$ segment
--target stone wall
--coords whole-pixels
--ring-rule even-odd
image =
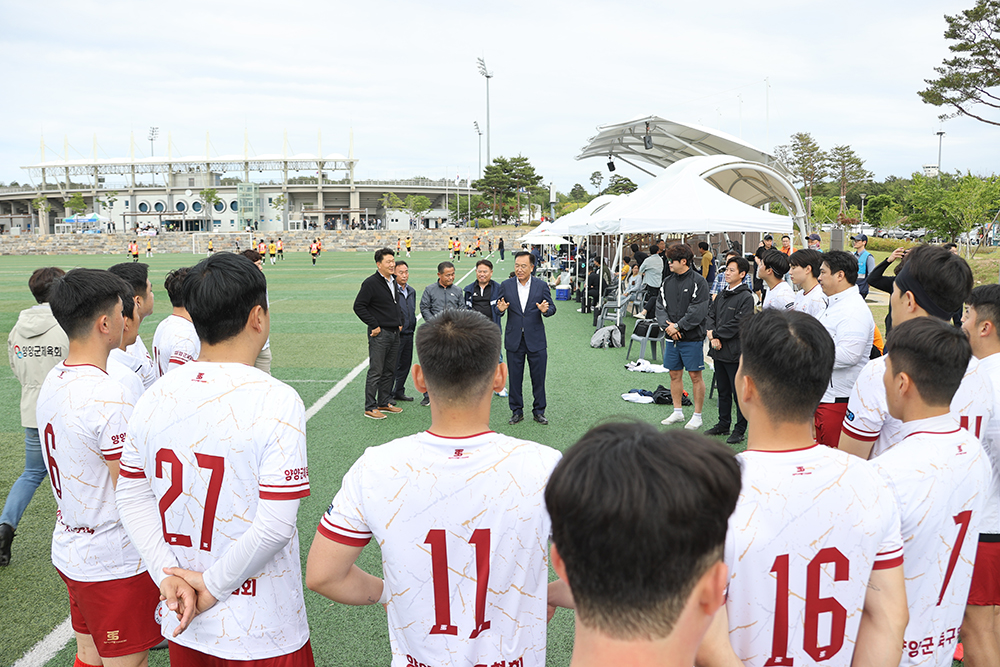
[[[307,252],[312,239],[321,238],[324,251],[372,252],[381,247],[389,247],[395,250],[397,238],[401,238],[405,248],[405,237],[412,236],[412,250],[446,250],[449,236],[459,236],[464,248],[479,235],[485,251],[487,238],[492,238],[495,245],[498,238],[503,237],[508,250],[514,249],[515,239],[528,232],[531,228],[522,227],[518,229],[493,230],[459,229],[419,230],[411,232],[363,230],[287,231],[280,233],[286,252]],[[140,246],[140,255],[144,255],[147,238],[151,239],[154,253],[192,253],[192,232],[168,232],[155,237],[135,236],[124,234],[61,234],[13,236],[9,234],[0,234],[0,255],[20,255],[125,254],[129,240],[138,239]],[[248,234],[212,234],[213,244],[216,250],[234,250],[234,239],[239,239],[241,249],[246,249]],[[272,235],[264,235],[266,241]]]

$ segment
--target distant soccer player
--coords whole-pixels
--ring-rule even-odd
[[[281,237],[278,237],[276,245],[277,247],[277,253],[279,260],[283,260],[284,256],[283,251],[283,242]]]
[[[412,239],[409,235],[405,241],[406,251],[406,257],[410,257],[411,250],[412,244]]]
[[[152,314],[154,306],[154,296],[151,283],[148,277],[148,265],[144,263],[118,263],[107,270],[121,278],[132,287],[140,324],[142,320]],[[128,347],[127,352],[137,358],[141,365],[139,374],[144,386],[148,389],[158,376],[151,357],[141,337],[137,335],[136,341]]]
[[[890,301],[894,326],[915,318],[930,317],[948,322],[961,310],[973,287],[972,271],[965,260],[940,247],[921,245],[907,252],[906,262],[896,276]],[[882,378],[887,364],[886,356],[870,360],[859,375],[850,393],[848,409],[840,437],[840,448],[864,458],[875,458],[900,442],[902,423],[889,412]],[[987,374],[980,369],[978,361],[973,357],[967,364],[961,384],[955,394],[951,408],[958,416],[961,426],[968,429],[979,438],[993,416],[991,384]]]
[[[277,245],[272,238],[268,245],[268,254],[271,265],[274,265],[277,252]]]
[[[210,256],[212,255],[214,251],[213,242],[211,238],[208,241],[207,251],[207,255]],[[239,250],[238,240],[236,243],[236,252],[240,251]]]
[[[910,620],[905,631],[902,665],[925,665],[950,667],[967,603],[980,529],[991,481],[990,465],[977,437],[959,426],[959,418],[950,408],[972,354],[965,332],[935,318],[917,318],[895,325],[886,343],[886,369],[883,379],[889,413],[903,423],[900,442],[871,462],[893,490],[900,511],[904,549],[904,571]]]
[[[202,343],[201,358],[166,374],[137,402],[122,458],[122,474],[117,497],[123,520],[156,582],[164,578],[164,569],[189,581],[197,592],[198,615],[182,633],[172,636],[184,624],[168,613],[161,630],[170,641],[170,664],[175,667],[230,664],[215,659],[295,666],[313,664],[302,589],[296,517],[300,499],[309,495],[304,405],[295,391],[252,366],[269,333],[265,275],[245,257],[222,252],[198,263],[185,280],[184,299]]]
[[[119,473],[119,460],[132,407],[124,387],[106,373],[109,352],[120,344],[123,330],[122,302],[132,297],[132,290],[122,279],[104,270],[74,269],[53,284],[50,299],[53,314],[69,338],[69,355],[49,372],[38,396],[37,421],[43,436],[44,455],[58,510],[52,541],[52,561],[68,588],[72,623],[77,643],[77,665],[145,665],[146,652],[161,640],[154,614],[161,593],[148,577],[140,555],[121,523],[115,503],[115,488]],[[175,583],[171,578],[163,590]]]
[[[158,377],[164,376],[172,369],[198,359],[200,352],[201,344],[191,318],[185,306],[184,297],[184,281],[190,271],[190,267],[183,267],[168,273],[164,282],[172,307],[172,313],[162,320],[157,327],[153,339],[153,351]]]
[[[422,325],[415,334],[419,363],[412,368],[416,390],[430,392],[431,427],[426,431],[367,449],[351,468],[319,526],[309,554],[306,581],[309,588],[341,604],[361,605],[387,603],[392,665],[545,665],[549,518],[542,500],[545,484],[560,455],[557,450],[492,432],[489,427],[491,395],[505,385],[506,367],[499,362],[501,335],[495,323],[473,311],[448,309]],[[354,563],[373,536],[381,549],[384,580],[360,570]]]
[[[728,622],[729,639],[742,663],[749,666],[811,664],[846,666],[853,664],[897,665],[907,616],[899,515],[892,492],[868,463],[815,442],[811,432],[813,415],[830,381],[835,355],[834,342],[819,320],[803,313],[768,309],[747,319],[741,330],[742,356],[736,382],[740,405],[749,423],[747,450],[739,455],[742,472],[742,491],[726,537],[725,561],[731,571],[727,598],[719,623]],[[699,664],[714,665],[719,644],[707,644]]]
[[[794,285],[801,290],[795,294],[792,310],[806,313],[818,318],[825,310],[827,306],[827,298],[818,282],[823,259],[822,253],[812,249],[794,251],[789,258],[789,274]]]
[[[146,255],[144,255],[148,258],[153,256],[152,255],[151,239],[147,238],[146,247]]]
[[[138,262],[139,254],[139,245],[137,241],[132,242],[131,250],[132,254],[133,262],[134,263]]]
[[[676,431],[660,432],[650,424],[604,424],[587,432],[556,467],[545,491],[545,502],[552,519],[552,562],[557,573],[569,586],[577,615],[572,665],[692,666],[697,648],[717,611],[724,604],[727,571],[722,559],[727,527],[740,490],[740,470],[729,448],[699,435]]]
[[[315,266],[317,259],[319,250],[318,249],[318,245],[316,240],[314,239],[312,243],[311,243],[309,247],[312,260],[312,265]]]

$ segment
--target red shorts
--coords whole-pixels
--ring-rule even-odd
[[[834,448],[838,448],[843,424],[848,407],[848,402],[841,403],[820,403],[814,415],[814,422],[816,434],[816,442]]]
[[[238,660],[215,657],[173,642],[169,642],[169,655],[171,667],[315,667],[314,659],[310,641],[308,640],[301,648],[291,653],[270,658],[251,660]]]
[[[77,633],[91,636],[101,657],[106,658],[126,656],[148,650],[162,641],[160,627],[155,618],[155,611],[160,598],[159,590],[147,573],[123,579],[93,582],[80,582],[70,579],[59,572],[68,589],[71,609],[71,625]]]
[[[980,541],[978,544],[977,553],[967,605],[980,606],[989,606],[1000,605],[1000,542],[986,542]]]

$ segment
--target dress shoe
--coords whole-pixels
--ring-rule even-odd
[[[415,400],[413,397],[405,395],[398,395],[394,397],[394,400],[406,402],[411,402]]]
[[[376,408],[377,409],[368,410],[364,412],[364,415],[369,418],[377,420],[384,419],[386,418],[386,415]]]
[[[743,441],[745,437],[745,433],[741,431],[735,431],[727,438],[726,442],[730,444],[735,444],[739,443]]]
[[[542,414],[535,414],[533,417],[534,421],[542,425],[548,425],[549,423],[546,417]]]
[[[713,436],[718,435],[728,435],[730,432],[730,428],[728,425],[724,425],[720,423],[713,427],[704,431],[705,435]]]
[[[385,406],[380,406],[377,410],[388,413],[400,413],[404,410],[392,404]]]
[[[5,522],[0,525],[0,566],[8,566],[11,558],[11,549],[12,541],[15,535],[14,528]]]
[[[420,404],[421,406],[428,407],[430,404],[429,397],[425,397],[421,400]]]
[[[513,413],[508,423],[512,425],[523,421],[524,417],[522,413]]]

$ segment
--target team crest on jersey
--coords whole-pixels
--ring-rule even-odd
[[[792,476],[806,475],[810,475],[812,471],[803,466],[796,466],[796,469]]]
[[[964,455],[968,453],[964,451],[964,443],[960,443],[957,445],[958,451],[958,455]]]
[[[849,421],[853,421],[855,417],[854,413],[848,410],[846,413],[846,417]]]
[[[198,372],[195,377],[192,381],[203,383],[207,383],[207,381],[203,379],[205,374],[202,372]]]
[[[449,457],[451,459],[464,459],[469,458],[469,455],[464,453],[464,449],[455,449],[453,456]]]

